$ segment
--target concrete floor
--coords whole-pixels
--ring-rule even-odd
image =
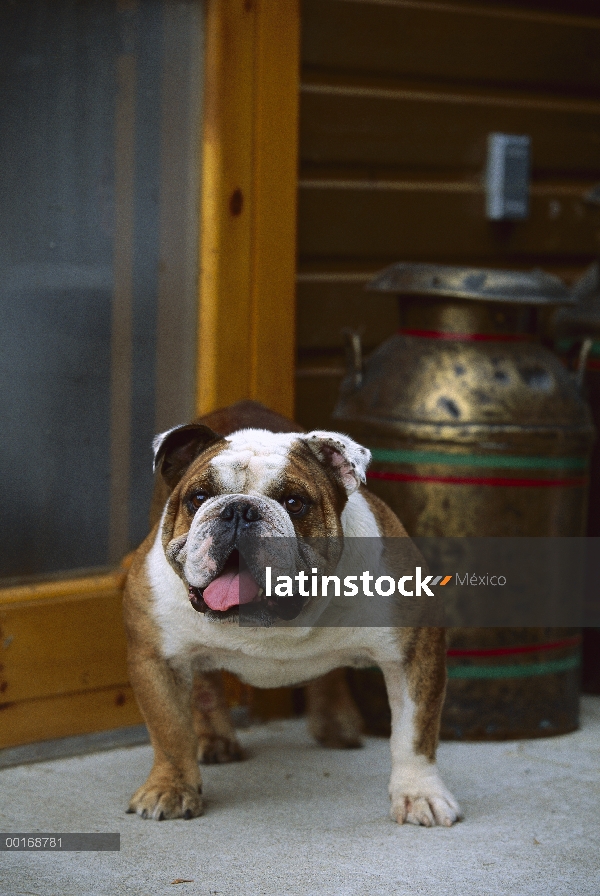
[[[342,752],[321,750],[308,738],[302,721],[278,722],[240,732],[250,755],[248,762],[204,769],[206,813],[202,818],[159,823],[124,814],[128,798],[150,769],[151,749],[145,745],[0,769],[0,830],[4,832],[120,831],[121,852],[40,854],[2,852],[0,856],[0,893],[4,896],[59,896],[180,893],[207,896],[330,896],[372,896],[395,894],[483,896],[600,896],[600,696],[583,699],[582,731],[555,739],[490,744],[441,744],[439,758],[440,771],[465,810],[465,821],[451,829],[399,827],[387,819],[388,742],[370,738],[362,750]]]

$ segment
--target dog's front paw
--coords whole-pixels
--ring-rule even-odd
[[[244,760],[245,756],[244,750],[236,738],[232,738],[214,734],[216,735],[207,735],[199,738],[198,759],[202,764],[211,764],[224,763]]]
[[[390,786],[391,807],[390,812],[392,819],[400,824],[407,823],[429,827],[436,825],[450,826],[462,818],[462,813],[458,803],[436,774],[416,778],[412,777],[394,782]]]
[[[200,795],[201,787],[195,788],[191,785],[158,783],[148,780],[132,797],[127,812],[137,814],[143,818],[151,818],[158,821],[176,818],[190,819],[201,815],[203,811],[202,799]]]

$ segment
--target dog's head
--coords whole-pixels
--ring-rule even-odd
[[[191,605],[213,622],[235,619],[242,604],[245,622],[262,626],[297,617],[312,598],[302,594],[297,575],[327,574],[336,567],[343,545],[341,515],[349,496],[363,483],[371,452],[344,435],[330,432],[280,433],[246,428],[224,438],[202,424],[187,424],[161,434],[154,440],[155,464],[172,490],[162,522],[163,547],[170,563],[187,585]],[[265,568],[270,567],[273,583],[280,574],[293,578],[293,594],[266,596]]]

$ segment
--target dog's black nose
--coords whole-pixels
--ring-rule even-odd
[[[228,504],[220,513],[220,519],[227,522],[232,522],[235,520],[250,523],[256,522],[263,519],[258,509],[253,503],[245,501],[239,501]]]

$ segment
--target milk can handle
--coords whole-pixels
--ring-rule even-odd
[[[584,383],[586,370],[587,362],[593,343],[593,339],[587,336],[582,342],[579,352],[578,361],[578,366],[576,374],[576,381],[579,391],[582,391]]]
[[[346,327],[342,332],[345,340],[346,358],[346,369],[347,375],[351,382],[353,388],[358,389],[362,386],[363,378],[363,361],[362,342],[360,333]]]

